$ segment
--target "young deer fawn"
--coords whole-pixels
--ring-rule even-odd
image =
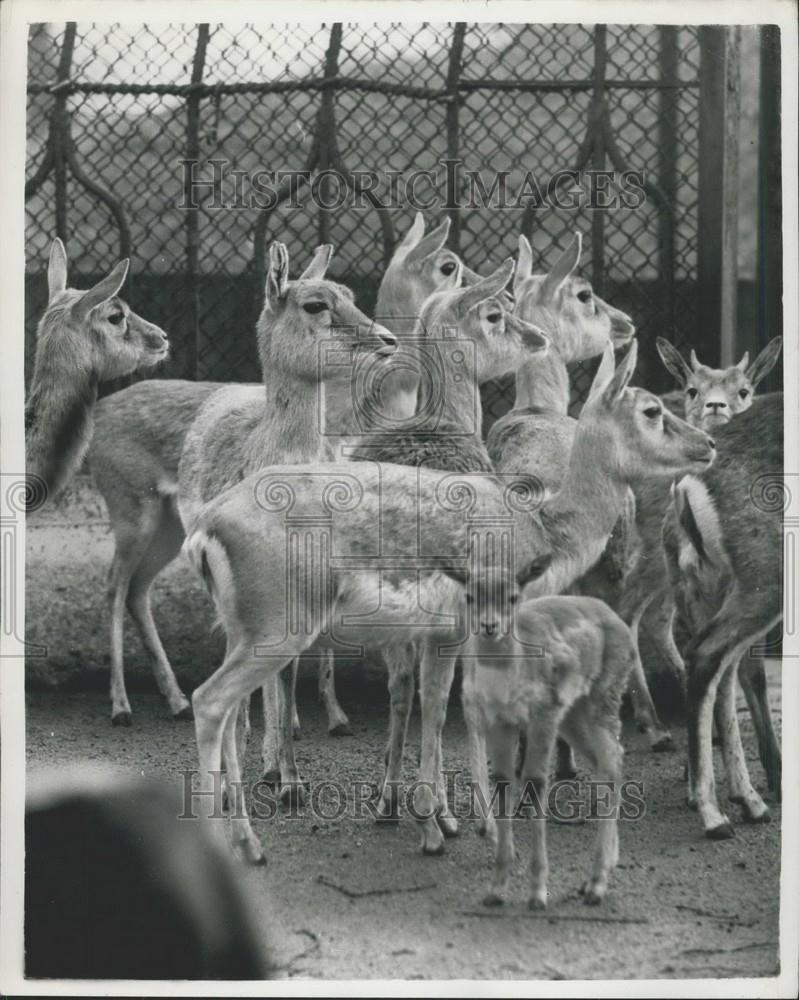
[[[560,492],[537,511],[526,504],[518,482],[506,484],[489,474],[454,473],[382,463],[315,463],[262,469],[207,504],[198,515],[183,547],[209,587],[228,640],[224,663],[193,695],[201,790],[212,793],[223,750],[231,785],[240,781],[235,734],[235,709],[240,700],[300,655],[333,638],[365,648],[407,642],[425,633],[448,644],[422,662],[422,755],[415,806],[424,823],[423,849],[439,851],[441,834],[428,840],[426,834],[446,804],[440,740],[457,649],[458,590],[436,567],[452,564],[466,552],[470,521],[489,517],[508,525],[520,564],[552,555],[551,564],[532,585],[541,593],[558,592],[595,562],[624,504],[629,476],[645,468],[672,478],[679,471],[705,470],[714,456],[709,437],[665,411],[658,398],[642,390],[627,388],[637,357],[635,342],[616,370],[611,346],[607,347],[577,429],[568,474]],[[234,848],[251,861],[263,859],[262,847],[251,828],[242,797],[230,818]],[[460,292],[459,306],[464,315],[485,293],[471,287]],[[300,524],[316,525],[303,533],[303,547],[298,549]]]
[[[698,808],[706,836],[714,840],[732,837],[733,828],[717,801],[713,768],[712,729],[715,706],[730,799],[741,806],[744,820],[757,823],[770,821],[770,812],[751,782],[740,736],[735,701],[737,671],[742,658],[751,654],[753,644],[782,620],[783,505],[786,495],[783,483],[783,396],[778,392],[755,400],[749,410],[715,431],[719,458],[713,468],[700,476],[688,475],[673,488],[673,504],[668,510],[663,528],[664,548],[676,605],[694,631],[685,651],[688,712],[689,804]]]
[[[520,601],[521,591],[530,580],[541,577],[541,562],[523,565],[514,577],[511,550],[493,531],[474,531],[469,567],[445,571],[463,586],[467,637],[463,645],[463,707],[474,751],[472,778],[482,806],[490,802],[486,752],[490,755],[497,785],[498,813],[496,820],[489,806],[485,816],[487,832],[495,844],[495,868],[490,889],[483,901],[485,905],[502,905],[511,883],[514,854],[512,825],[511,788],[520,733],[526,737],[521,771],[522,799],[530,819],[533,843],[529,874],[529,908],[540,909],[547,905],[548,867],[546,845],[548,782],[553,748],[559,731],[584,754],[596,778],[609,783],[609,816],[598,819],[593,873],[582,889],[586,903],[599,903],[606,893],[609,877],[619,860],[617,823],[623,752],[619,739],[621,700],[636,653],[629,629],[604,602],[591,597],[557,596]]]
[[[664,515],[670,504],[669,484],[657,479],[644,479],[635,484],[634,544],[632,556],[626,568],[618,604],[619,613],[630,626],[637,641],[640,628],[645,628],[654,645],[676,676],[683,677],[682,661],[672,634],[673,604],[664,568],[661,532]],[[665,366],[680,384],[680,389],[665,396],[664,401],[677,412],[684,412],[687,422],[712,434],[751,407],[757,386],[773,367],[779,356],[783,340],[778,337],[771,341],[750,365],[747,353],[736,365],[723,369],[714,369],[701,364],[692,350],[690,368],[675,348],[665,338],[657,338],[657,348]],[[652,750],[673,749],[673,741],[658,717],[639,659],[634,670],[630,688],[636,719],[641,730],[649,735]],[[767,701],[759,693],[765,690],[762,662],[751,660],[740,676],[748,701],[761,707],[754,712],[760,745],[770,747],[767,769],[770,784],[775,780],[772,762],[776,738],[766,720],[771,720]]]
[[[26,448],[28,473],[38,479],[31,482],[30,498],[38,505],[46,497],[56,497],[82,463],[92,438],[99,383],[132,373],[138,368],[152,366],[165,359],[168,353],[168,338],[160,328],[136,315],[118,295],[127,275],[129,262],[126,258],[90,290],[83,292],[67,287],[67,254],[60,239],[55,239],[51,247],[48,269],[48,305],[38,325],[34,369],[25,409]]]

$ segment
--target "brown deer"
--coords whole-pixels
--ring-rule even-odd
[[[30,477],[30,497],[38,506],[45,496],[52,498],[59,494],[81,465],[92,439],[99,384],[131,373],[139,368],[152,366],[165,359],[168,353],[168,338],[160,328],[136,315],[118,295],[127,275],[129,261],[125,259],[117,264],[109,274],[88,291],[67,288],[67,255],[61,239],[55,239],[51,247],[48,269],[48,305],[38,325],[34,368],[25,410],[27,467]]]
[[[112,674],[121,678],[124,673],[123,629],[125,609],[132,615],[152,660],[154,672],[174,718],[191,718],[190,704],[180,688],[156,631],[151,610],[151,587],[158,574],[176,557],[185,536],[176,505],[177,469],[188,429],[202,406],[223,383],[170,380],[141,381],[99,401],[96,412],[96,432],[88,454],[95,485],[106,501],[116,544],[109,579]],[[420,213],[396,253],[403,261],[392,262],[379,289],[376,311],[390,329],[407,327],[408,317],[416,316],[423,300],[432,292],[450,282],[459,259],[443,247],[448,231],[448,221],[424,236],[424,220]],[[337,701],[325,658],[320,676],[321,695],[327,709],[331,734],[347,733],[348,721]],[[122,683],[112,692],[112,720],[118,725],[130,725],[133,715]],[[334,402],[342,396],[331,371],[329,424],[337,428],[350,426],[352,406],[337,413]],[[263,394],[262,386],[235,386],[244,396]],[[328,436],[328,443],[345,439]],[[392,405],[384,396],[383,405]]]
[[[673,489],[674,500],[664,521],[663,538],[669,575],[677,607],[695,630],[686,648],[689,772],[689,804],[698,809],[706,836],[714,840],[732,837],[734,829],[717,802],[713,767],[712,730],[715,706],[730,799],[740,805],[746,822],[769,822],[770,812],[751,782],[741,741],[735,702],[737,673],[741,659],[751,654],[753,644],[781,621],[783,610],[783,516],[785,499],[790,497],[783,485],[783,396],[779,392],[755,400],[749,410],[716,430],[718,462],[703,474],[686,476]]]

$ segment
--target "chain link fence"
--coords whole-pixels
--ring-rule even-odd
[[[27,228],[27,360],[32,362],[36,322],[46,302],[46,259],[52,236],[61,235],[69,249],[71,283],[88,285],[124,255],[133,257],[127,297],[133,307],[168,331],[175,348],[166,376],[253,382],[259,378],[253,326],[261,304],[266,243],[278,237],[300,267],[320,241],[337,246],[331,272],[354,289],[360,305],[371,309],[385,262],[413,219],[413,206],[386,207],[382,195],[324,209],[276,184],[278,204],[261,208],[253,200],[252,179],[258,171],[335,171],[357,188],[356,171],[407,178],[412,171],[434,171],[443,197],[427,214],[431,224],[447,212],[452,220],[451,244],[473,269],[490,269],[515,250],[519,231],[529,235],[540,266],[550,263],[578,228],[586,238],[582,270],[601,296],[635,316],[642,347],[641,380],[656,389],[665,386],[652,349],[657,334],[702,347],[697,320],[700,91],[700,28],[667,26],[450,24],[381,25],[159,26],[35,25],[29,41]],[[563,170],[637,172],[643,181],[641,205],[600,208],[563,197],[564,207],[525,201],[499,208],[500,192],[468,208],[472,171],[479,171],[486,189],[501,175],[510,199],[532,180],[539,193]],[[495,417],[511,404],[512,387],[502,383],[485,392],[486,410]],[[206,182],[216,176],[217,185],[189,191],[187,177]],[[586,389],[591,371],[575,372],[576,392]],[[426,198],[432,184],[417,189]]]

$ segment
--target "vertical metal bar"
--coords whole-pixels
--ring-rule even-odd
[[[459,113],[461,100],[458,89],[462,68],[466,26],[465,22],[457,22],[454,26],[449,56],[446,86],[449,96],[446,108],[447,159],[453,163],[459,159]],[[461,214],[458,200],[457,179],[459,171],[455,168],[449,170],[447,176],[447,192],[446,203],[449,207],[448,214],[451,221],[449,244],[456,252],[461,253]]]
[[[317,122],[319,145],[319,170],[324,171],[330,169],[334,166],[336,159],[335,112],[335,94],[333,88],[327,87],[322,90],[319,116]],[[341,22],[337,22],[332,25],[328,47],[325,54],[324,79],[331,79],[337,76],[339,57],[342,42],[343,26]],[[319,243],[330,243],[330,209],[324,209],[320,203],[318,221]],[[328,178],[323,177],[320,190],[321,202],[326,203],[330,201],[331,186]]]
[[[701,60],[700,65],[699,182],[698,315],[701,346],[710,364],[731,365],[735,351],[735,333],[737,313],[737,198],[738,126],[740,110],[739,68],[738,64],[740,29],[702,26],[699,30]]]
[[[68,201],[66,147],[68,139],[68,115],[67,104],[68,96],[64,89],[56,92],[50,138],[54,161],[55,209],[56,235],[67,245],[68,239],[68,228],[67,209]],[[67,22],[57,72],[57,82],[69,81],[76,36],[76,22]]]
[[[593,137],[592,168],[600,171],[606,169],[606,154],[604,134],[605,115],[608,114],[605,104],[605,80],[607,57],[607,25],[599,24],[594,27],[594,57],[593,90],[590,114]],[[604,272],[605,209],[594,209],[591,214],[592,283],[599,293],[603,294]]]
[[[659,42],[659,80],[666,85],[659,91],[658,123],[658,183],[672,211],[658,213],[658,247],[663,331],[670,339],[674,337],[676,329],[674,219],[677,191],[677,133],[679,92],[678,63],[679,56],[678,41],[678,28],[671,26],[660,26],[658,30]]]
[[[198,376],[199,340],[199,290],[198,283],[199,261],[199,208],[187,207],[185,224],[186,234],[186,272],[185,303],[186,307],[183,374],[185,378],[196,380]],[[200,141],[199,136],[201,96],[195,92],[190,92],[186,101],[187,123],[186,146],[186,160],[199,161]],[[193,59],[191,83],[198,84],[202,82],[208,41],[210,36],[209,24],[199,24],[197,42]],[[193,203],[191,184],[191,171],[186,171],[185,186],[183,203],[190,207]]]
[[[760,30],[760,64],[758,182],[757,325],[757,344],[747,345],[758,350],[770,339],[782,333],[783,324],[782,307],[782,251],[781,142],[780,122],[781,104],[781,63],[780,28],[774,25],[764,25]]]

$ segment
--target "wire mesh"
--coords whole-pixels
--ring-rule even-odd
[[[561,169],[613,169],[602,114],[623,167],[644,174],[653,190],[637,209],[483,207],[451,209],[455,245],[471,268],[490,268],[515,250],[519,229],[527,230],[539,264],[546,266],[579,228],[585,236],[583,271],[603,297],[634,315],[643,346],[662,333],[680,343],[696,331],[699,40],[691,27],[400,23],[396,24],[294,25],[33,25],[29,41],[26,335],[32,348],[36,322],[46,301],[45,272],[49,243],[57,233],[66,239],[74,285],[89,284],[127,253],[133,258],[127,295],[132,305],[168,331],[175,348],[168,375],[230,381],[259,379],[253,329],[260,304],[264,242],[276,237],[286,242],[295,259],[306,259],[322,236],[337,246],[332,273],[352,286],[361,305],[371,307],[390,244],[412,224],[413,206],[393,207],[388,237],[374,208],[347,204],[326,213],[305,199],[300,208],[284,203],[266,212],[253,202],[253,177],[260,171],[295,171],[332,164],[341,171],[442,172],[440,161],[448,156],[462,159],[459,198],[469,195],[468,171],[479,171],[488,188],[496,172],[507,172],[507,190],[516,193],[529,173],[544,191],[551,176]],[[183,161],[194,154],[196,179],[211,179],[215,161],[224,161],[217,196],[204,189],[202,208],[185,210]],[[488,387],[483,397],[489,419],[510,406],[512,387],[504,383]],[[589,366],[573,373],[577,398],[585,391],[592,373]]]

